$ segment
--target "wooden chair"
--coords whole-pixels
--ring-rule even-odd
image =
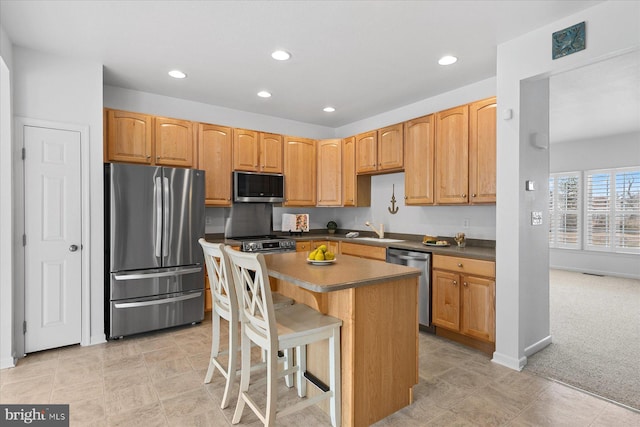
[[[237,375],[237,356],[239,349],[239,324],[240,320],[237,289],[231,271],[227,254],[223,249],[225,245],[210,243],[201,238],[199,242],[203,249],[206,268],[210,285],[212,300],[212,346],[209,366],[203,383],[210,383],[215,370],[218,369],[226,380],[224,392],[220,408],[227,408],[231,395],[230,391]],[[220,351],[220,319],[226,320],[229,325],[229,342],[227,351]],[[277,301],[277,308],[293,304],[293,300],[278,294]],[[227,367],[222,366],[219,357],[228,354]],[[291,351],[285,363],[286,367],[292,358]],[[289,377],[287,385],[291,387],[293,383]]]
[[[312,405],[326,399],[330,400],[330,416],[333,427],[338,427],[341,423],[341,413],[340,334],[341,320],[320,313],[303,304],[297,304],[275,311],[267,271],[263,255],[233,251],[226,248],[235,280],[242,292],[240,299],[241,327],[241,375],[239,395],[232,423],[236,424],[240,422],[245,405],[249,406],[262,422],[267,426],[274,426],[276,416],[284,416]],[[276,377],[289,375],[295,371],[298,396],[306,397],[306,345],[328,339],[329,347],[329,385],[328,390],[318,387],[322,392],[318,395],[298,402],[277,412],[277,387]],[[252,342],[266,351],[267,362],[266,391],[266,408],[263,412],[248,393],[249,389],[251,367],[249,349]],[[296,349],[296,365],[278,373],[277,355],[279,351],[284,351],[292,348]]]

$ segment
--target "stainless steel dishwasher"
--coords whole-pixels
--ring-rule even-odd
[[[388,248],[387,252],[386,261],[390,263],[408,266],[420,269],[422,273],[419,278],[419,293],[418,297],[419,323],[420,329],[433,332],[435,330],[431,324],[431,291],[430,287],[431,267],[431,253],[414,251],[397,248]]]

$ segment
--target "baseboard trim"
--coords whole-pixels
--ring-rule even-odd
[[[524,353],[526,357],[529,357],[534,354],[543,349],[552,343],[552,337],[553,336],[549,335],[548,336],[529,346],[524,349]]]
[[[493,355],[492,362],[496,363],[514,370],[521,371],[526,364],[528,358],[524,357],[517,359],[494,351]]]
[[[105,334],[97,334],[99,335],[95,335],[91,336],[89,345],[93,345],[105,343],[107,342]]]
[[[11,368],[15,367],[16,365],[16,360],[12,357],[6,357],[8,358],[4,358],[0,359],[0,369]]]

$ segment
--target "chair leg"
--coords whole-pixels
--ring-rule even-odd
[[[297,383],[298,397],[305,397],[307,390],[307,382],[304,374],[306,371],[306,345],[296,347],[296,361],[298,368],[296,375]]]
[[[241,346],[241,375],[240,384],[237,402],[234,414],[232,420],[232,424],[236,424],[240,422],[246,401],[245,403],[244,394],[248,391],[250,379],[251,365],[251,342],[244,332],[244,325],[242,325]]]
[[[218,356],[219,352],[220,338],[220,317],[214,310],[212,316],[212,346],[211,350],[210,361],[204,382],[206,384],[210,383],[214,372],[216,368],[213,362],[214,358]]]
[[[284,369],[287,370],[291,368],[293,364],[293,349],[289,348],[289,349],[284,350]],[[294,386],[294,381],[293,374],[290,374],[285,376],[285,382],[286,386],[290,388]]]
[[[231,388],[232,388],[236,378],[236,374],[238,347],[238,338],[237,329],[233,325],[229,324],[229,352],[227,370],[227,375],[225,388],[221,404],[221,408],[224,409],[228,407],[231,395]]]
[[[277,405],[277,382],[276,380],[278,376],[278,358],[277,348],[268,351],[267,360],[267,396],[265,414],[265,426],[274,426],[275,424]]]
[[[332,425],[334,427],[341,427],[341,364],[340,341],[340,328],[334,328],[333,335],[329,339],[329,376],[330,388],[333,393],[332,397],[330,399],[330,414]]]

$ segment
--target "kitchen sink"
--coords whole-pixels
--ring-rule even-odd
[[[397,242],[402,242],[405,240],[397,239],[384,238],[368,237],[357,237],[359,238],[354,238],[354,240],[360,240],[376,242],[388,243]]]

